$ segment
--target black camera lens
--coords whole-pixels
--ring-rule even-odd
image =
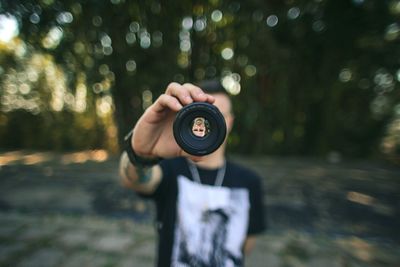
[[[211,153],[218,149],[223,142],[226,136],[226,124],[223,116],[216,106],[203,102],[194,102],[182,108],[176,116],[173,126],[173,131],[175,139],[178,144],[183,150],[189,154],[197,156],[203,156]]]

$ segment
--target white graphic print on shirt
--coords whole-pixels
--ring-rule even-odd
[[[172,266],[191,266],[208,267],[213,266],[220,267],[241,266],[243,257],[242,252],[242,247],[247,232],[249,212],[249,193],[247,189],[239,188],[218,187],[196,183],[183,176],[178,176],[178,195],[177,214],[172,259]]]

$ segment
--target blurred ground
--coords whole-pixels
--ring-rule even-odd
[[[59,154],[21,151],[0,153],[0,266],[153,266],[156,238],[153,229],[153,206],[118,186],[117,158],[109,158],[105,151],[97,151]],[[319,266],[323,267],[378,266],[400,267],[400,168],[389,165],[367,161],[332,161],[298,158],[253,158],[234,156],[233,160],[247,164],[264,178],[269,227],[268,231],[260,237],[255,250],[247,260],[247,266],[264,267]]]

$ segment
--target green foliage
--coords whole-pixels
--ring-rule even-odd
[[[381,147],[386,154],[396,155],[399,137],[397,112],[399,105],[399,50],[400,27],[396,22],[400,14],[400,1],[359,0],[283,1],[208,1],[194,3],[190,1],[132,1],[122,0],[100,1],[71,1],[43,0],[39,1],[10,1],[0,3],[0,13],[9,13],[18,20],[19,33],[14,39],[12,48],[0,44],[0,60],[4,69],[0,81],[9,93],[11,82],[19,89],[24,82],[29,85],[30,91],[39,101],[39,109],[21,107],[12,109],[5,107],[5,94],[2,90],[0,130],[1,146],[13,147],[80,148],[97,146],[115,149],[115,144],[109,141],[119,139],[131,128],[147,106],[173,81],[182,83],[217,77],[230,77],[241,85],[240,93],[234,97],[236,124],[229,141],[229,151],[251,153],[324,155],[334,151],[350,156],[370,156],[379,154]],[[38,72],[39,78],[19,83],[10,78],[29,74],[30,62],[39,55],[57,74],[52,79],[46,71]],[[69,96],[60,110],[54,106],[55,84],[54,79],[62,80],[63,88],[61,94]],[[34,131],[41,136],[50,128],[44,125],[51,125],[53,129],[44,143],[27,133]],[[76,108],[79,96],[85,90],[85,109]],[[23,56],[18,48],[22,43],[26,50]],[[20,109],[27,110],[31,115],[23,115]],[[42,122],[49,117],[62,119],[52,119],[46,123]],[[118,131],[117,137],[114,122]]]

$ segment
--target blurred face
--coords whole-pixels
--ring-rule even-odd
[[[222,93],[211,94],[215,97],[215,100],[214,105],[217,107],[224,117],[226,122],[227,130],[228,134],[230,132],[233,126],[234,117],[232,113],[232,106],[231,101],[228,96]]]
[[[223,93],[212,93],[211,95],[215,98],[215,102],[213,104],[217,107],[224,117],[226,123],[227,129],[227,137],[233,126],[234,117],[231,108],[231,101],[229,97]],[[224,142],[216,151],[209,155],[204,157],[205,158],[206,158],[213,155],[214,154],[224,152],[227,138],[226,138]],[[194,157],[190,158],[195,162],[199,162],[202,160],[197,159]],[[211,129],[207,129],[211,131],[213,130]],[[194,130],[192,134],[195,134]]]

